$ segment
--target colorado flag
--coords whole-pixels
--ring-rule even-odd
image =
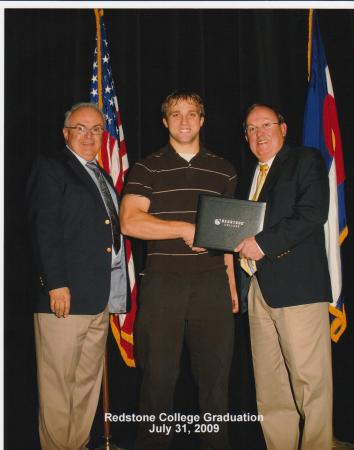
[[[333,302],[329,308],[331,319],[331,337],[333,341],[337,342],[347,326],[342,289],[341,252],[340,247],[348,233],[345,210],[344,193],[344,183],[345,179],[342,146],[335,101],[332,84],[322,41],[317,17],[315,12],[310,11],[309,20],[309,84],[304,117],[303,140],[304,145],[318,148],[327,163],[330,188],[330,204],[328,221],[325,225],[326,245],[332,288]]]

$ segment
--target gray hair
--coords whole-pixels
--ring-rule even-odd
[[[102,119],[104,125],[105,123],[105,117],[103,113],[99,107],[94,103],[88,102],[80,102],[73,105],[70,110],[66,111],[65,115],[64,126],[65,127],[69,126],[69,121],[72,114],[79,109],[84,108],[91,108],[98,112]]]

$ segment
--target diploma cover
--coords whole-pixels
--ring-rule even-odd
[[[199,198],[197,215],[196,220],[196,230],[193,246],[215,250],[219,250],[227,252],[233,252],[236,246],[247,236],[253,236],[262,231],[266,207],[266,203],[246,200],[242,200],[206,195],[202,194]]]

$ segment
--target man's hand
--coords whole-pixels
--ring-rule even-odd
[[[182,238],[187,246],[189,246],[193,251],[198,252],[204,252],[207,250],[206,249],[198,247],[194,247],[193,245],[195,233],[195,225],[190,223],[187,223],[183,222],[183,225]]]
[[[232,312],[236,314],[239,310],[239,305],[237,292],[236,285],[235,275],[234,271],[234,267],[233,254],[225,254],[224,257],[224,261],[226,266],[226,270],[228,278],[230,289],[232,304]]]
[[[185,243],[185,244],[191,248],[193,244],[195,232],[195,225],[185,222],[182,224],[180,225],[184,227],[181,230],[181,236]]]
[[[239,312],[239,305],[238,296],[236,291],[235,291],[231,293],[232,299],[232,311],[234,314]]]
[[[53,289],[49,291],[50,301],[50,308],[53,313],[59,318],[63,317],[63,318],[67,317],[70,311],[70,304],[71,296],[70,291],[68,287],[62,287],[60,288]]]
[[[254,236],[250,237],[248,237],[243,240],[235,249],[234,251],[239,253],[240,258],[244,258],[251,259],[257,261],[263,258],[264,254],[261,250],[256,241]]]

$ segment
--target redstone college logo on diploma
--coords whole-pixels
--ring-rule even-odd
[[[212,196],[204,194],[199,196],[194,246],[214,250],[233,252],[236,246],[247,236],[253,236],[260,232],[263,228],[264,217],[267,203]]]

